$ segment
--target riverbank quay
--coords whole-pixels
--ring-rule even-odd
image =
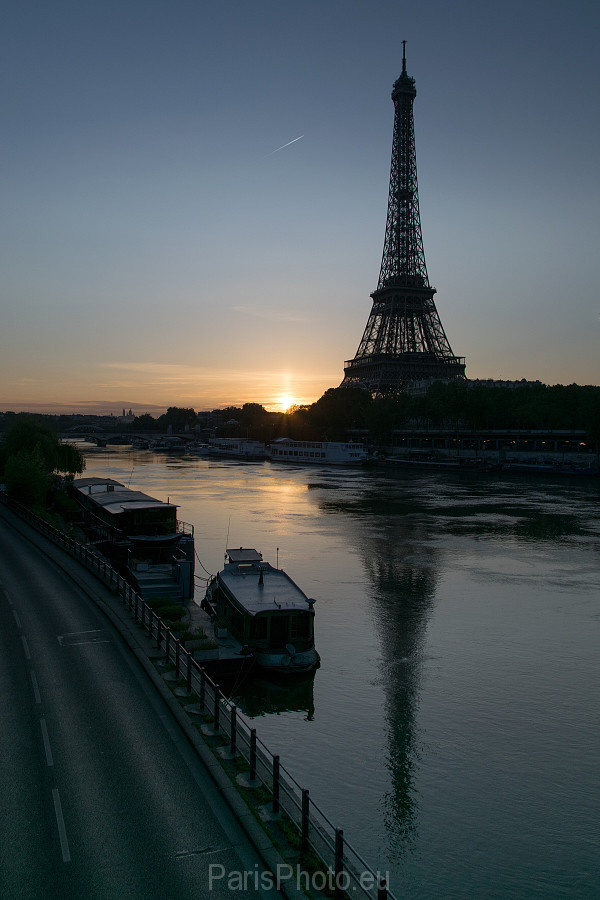
[[[599,471],[598,451],[584,430],[522,429],[478,429],[430,427],[396,429],[391,433],[389,445],[379,447],[378,457],[383,461],[387,460],[393,464],[452,464],[456,467],[495,471],[536,474],[576,475],[598,477]]]
[[[310,798],[308,789],[302,789],[256,736],[256,730],[248,728],[220,690],[194,662],[192,657],[150,608],[110,566],[108,562],[20,507],[9,507],[3,496],[2,515],[51,561],[59,566],[110,619],[151,679],[215,783],[225,804],[232,810],[273,877],[271,884],[287,898],[320,897],[325,895],[394,898],[384,882],[344,840],[342,829],[335,827]],[[255,886],[259,872],[232,873],[246,879],[250,888]],[[232,881],[231,890],[239,890],[238,881]]]

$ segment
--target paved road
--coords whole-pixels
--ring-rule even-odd
[[[12,515],[0,507],[0,879],[1,900],[93,898],[176,898],[182,900],[204,897],[281,896],[276,891],[255,891],[264,867],[168,709],[131,651],[85,592],[12,527]],[[247,891],[236,890],[242,876],[246,878]]]

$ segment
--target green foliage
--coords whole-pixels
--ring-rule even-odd
[[[9,458],[20,453],[35,454],[40,466],[48,473],[56,472],[73,474],[82,472],[84,468],[84,460],[79,450],[70,444],[61,444],[55,432],[34,417],[19,414],[6,432],[0,448],[0,465],[4,466]]]
[[[185,641],[209,641],[206,633],[202,627],[198,626],[198,627],[191,629],[187,628],[180,636],[180,640]]]
[[[186,628],[186,624],[179,620],[173,620],[172,618],[162,619],[167,629],[177,636],[178,635],[181,641],[181,633],[183,633]]]
[[[130,429],[136,431],[144,431],[142,432],[158,430],[158,422],[154,417],[147,413],[145,413],[135,418],[134,422],[131,424]]]
[[[170,425],[174,432],[182,432],[194,426],[197,420],[197,416],[194,410],[190,408],[169,407],[166,413],[159,417],[157,421],[157,425],[161,430],[166,431]]]
[[[156,605],[148,601],[146,602],[153,608],[157,615],[162,619],[166,621],[180,621],[186,614],[186,610],[184,606],[170,603],[164,603]]]
[[[54,432],[34,417],[21,415],[15,418],[5,434],[0,447],[0,466],[9,496],[27,506],[44,506],[51,486],[53,473],[66,473],[73,474],[83,472],[84,461],[80,452],[73,446],[61,443]]]
[[[371,395],[368,391],[358,388],[331,388],[317,401],[309,407],[295,407],[283,419],[285,436],[298,440],[347,440],[349,430],[367,428],[368,414],[373,402]]]
[[[8,496],[12,499],[28,507],[44,506],[46,498],[51,482],[50,474],[44,470],[38,453],[22,452],[9,456],[4,467],[4,480]]]

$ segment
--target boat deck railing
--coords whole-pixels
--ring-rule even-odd
[[[193,524],[188,523],[178,520],[177,523],[177,533],[185,534],[193,537],[194,533],[194,528]]]
[[[227,757],[242,759],[244,763],[236,779],[239,786],[248,789],[263,787],[270,799],[268,805],[260,810],[264,820],[286,818],[295,832],[302,859],[313,856],[309,871],[296,869],[297,884],[301,889],[324,891],[338,898],[363,896],[375,900],[397,900],[386,884],[386,873],[373,870],[353,846],[345,839],[343,829],[334,824],[281,762],[258,737],[256,731],[215,683],[154,611],[105,559],[52,526],[20,505],[8,500],[4,494],[0,494],[6,505],[75,558],[120,596],[137,624],[141,625],[164,653],[164,663],[174,668],[176,677],[199,709],[210,733],[228,744]],[[315,863],[315,858],[326,867],[320,871]]]

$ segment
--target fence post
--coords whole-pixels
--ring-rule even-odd
[[[179,677],[180,663],[180,656],[181,644],[178,638],[175,643],[176,656],[175,660],[176,668],[176,676]]]
[[[335,859],[334,863],[335,877],[335,897],[342,897],[343,893],[341,888],[343,869],[343,853],[344,855],[343,829],[337,828],[335,830]]]
[[[190,693],[192,692],[192,655],[191,651],[187,651],[186,669],[187,692]]]
[[[214,687],[214,731],[217,732],[219,731],[219,724],[220,702],[220,687],[215,684]]]
[[[230,726],[231,730],[230,737],[230,750],[232,755],[236,755],[237,719],[237,709],[235,705],[232,705],[230,713]]]
[[[162,621],[159,617],[157,625],[157,634],[156,638],[157,642],[157,648],[160,650],[162,642]]]
[[[166,629],[165,652],[167,664],[170,662],[170,639],[171,635],[170,631],[167,627]]]
[[[204,668],[200,667],[200,709],[204,711],[205,703],[205,672]]]
[[[256,779],[256,766],[257,754],[256,747],[257,741],[256,732],[256,728],[252,728],[250,731],[250,770],[249,777],[252,782]]]
[[[275,815],[279,812],[279,800],[280,778],[280,758],[278,754],[273,757],[272,773],[273,777],[272,792],[273,796],[272,805],[272,810]]]
[[[309,789],[302,789],[302,809],[301,832],[301,848],[303,852],[308,848],[309,828]]]

